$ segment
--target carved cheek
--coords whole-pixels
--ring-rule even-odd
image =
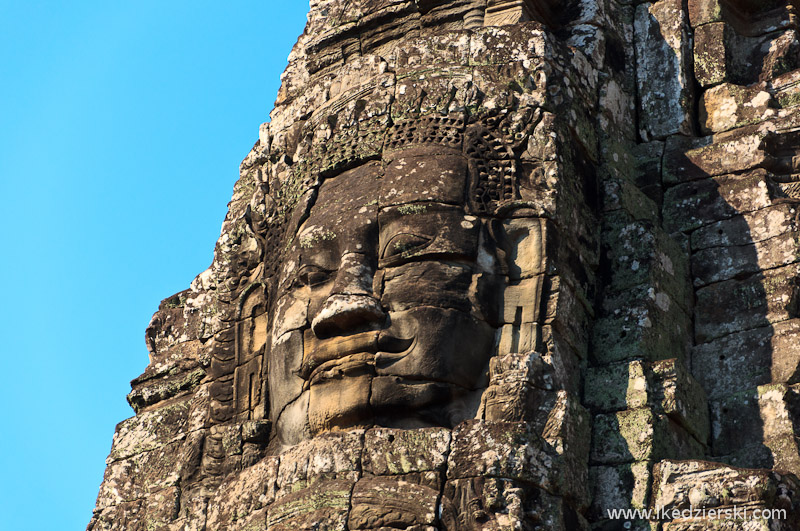
[[[432,380],[454,384],[463,388],[476,388],[485,381],[485,368],[493,349],[495,330],[484,322],[476,319],[466,313],[455,310],[424,306],[392,314],[392,325],[389,332],[399,337],[412,337],[408,334],[413,332],[414,344],[410,352],[398,359],[387,358],[386,363],[380,363],[376,366],[377,374],[408,377],[413,379]]]
[[[268,382],[270,390],[270,405],[273,420],[277,418],[278,413],[290,402],[297,399],[301,394],[304,382],[298,375],[302,363],[303,349],[303,335],[301,331],[297,330],[286,333],[273,343],[269,356],[269,369]]]
[[[425,306],[455,309],[464,312],[470,312],[472,305],[469,296],[470,286],[472,282],[472,271],[469,266],[431,261],[409,263],[387,269],[385,273],[385,285],[382,300],[385,306],[392,311],[401,311],[421,306]]]
[[[307,326],[308,320],[309,296],[308,288],[299,288],[291,291],[279,299],[275,307],[271,337],[273,344],[279,341],[283,335],[292,330],[300,329]]]

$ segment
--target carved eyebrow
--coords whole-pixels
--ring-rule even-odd
[[[395,234],[384,244],[379,257],[384,260],[401,257],[402,258],[409,258],[406,254],[422,250],[434,240],[435,236],[422,235],[412,232],[401,232]]]

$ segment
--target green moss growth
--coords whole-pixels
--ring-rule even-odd
[[[316,243],[322,241],[328,241],[332,240],[336,238],[336,234],[331,231],[322,231],[324,232],[315,233],[310,235],[304,236],[300,238],[299,243],[301,248],[308,248],[312,247]]]
[[[417,204],[410,204],[406,205],[398,206],[398,212],[402,215],[410,215],[424,213],[427,209],[427,205]]]
[[[779,104],[781,108],[787,108],[796,106],[800,104],[800,92],[796,92],[794,93],[786,94],[782,94],[778,95],[777,99]]]

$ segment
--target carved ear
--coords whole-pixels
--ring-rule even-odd
[[[494,248],[494,253],[498,260],[497,273],[501,275],[508,275],[508,265],[509,255],[508,250],[509,246],[507,242],[506,232],[503,224],[503,220],[499,219],[488,219],[485,225],[487,228],[491,243]]]
[[[500,243],[506,255],[508,274],[512,280],[517,280],[546,273],[546,246],[548,227],[545,219],[532,217],[506,219],[496,224],[502,228]]]
[[[267,315],[268,293],[267,286],[260,281],[247,286],[239,300],[236,323],[235,344],[235,357],[236,367],[234,371],[233,394],[233,402],[236,416],[240,421],[256,418],[265,418],[267,409],[262,382],[264,372],[262,366],[264,362],[268,336]]]

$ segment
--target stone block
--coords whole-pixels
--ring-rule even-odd
[[[711,421],[711,454],[714,459],[742,467],[759,468],[771,468],[773,464],[772,454],[764,444],[763,420],[761,420],[757,388],[752,388],[720,399],[713,399],[709,401]]]
[[[700,383],[710,399],[717,399],[773,381],[771,374],[774,328],[769,326],[731,334],[712,341],[693,347],[691,355],[693,373]],[[798,351],[799,347],[792,349]]]
[[[318,384],[310,387],[309,394],[309,402],[307,420],[313,435],[337,430],[336,422],[337,415],[341,414],[340,404],[347,404],[349,414],[363,418],[369,416],[370,399],[377,400],[384,400],[389,397],[386,392],[387,386],[381,386],[370,375],[360,375],[338,380],[324,380]],[[297,423],[304,423],[306,417],[302,416],[297,419]],[[372,385],[375,384],[376,394],[372,396]],[[383,380],[384,385],[388,380]]]
[[[175,521],[168,527],[168,531],[180,531],[196,529],[202,529],[206,524],[207,519],[208,497],[201,492],[186,492],[185,490],[182,494],[180,518]]]
[[[716,133],[764,121],[774,116],[776,112],[771,103],[772,97],[765,86],[757,85],[746,87],[726,83],[709,89],[704,93],[700,103],[700,124],[704,134]]]
[[[96,505],[97,509],[103,509],[126,502],[142,499],[153,493],[176,486],[179,482],[180,456],[181,447],[180,443],[171,443],[152,450],[136,454],[129,458],[117,460],[107,466],[98,496]]]
[[[139,453],[146,452],[183,439],[186,435],[185,428],[187,424],[191,402],[191,398],[187,397],[182,400],[166,405],[157,409],[142,413],[118,424],[115,432],[111,451],[108,459],[114,461],[131,457]]]
[[[593,330],[593,350],[594,362],[599,365],[637,358],[651,361],[674,358],[684,358],[688,348],[687,339],[690,333],[690,318],[678,304],[672,303],[668,295],[645,286],[638,286],[604,301],[603,306],[604,316],[596,320]]]
[[[581,404],[578,398],[570,395],[564,391],[560,391],[554,407],[549,411],[546,417],[546,422],[542,435],[544,439],[561,459],[562,467],[561,475],[566,478],[566,482],[563,486],[568,489],[560,491],[571,503],[574,507],[581,511],[588,507],[590,500],[590,494],[587,487],[588,483],[588,469],[591,435],[591,415]]]
[[[601,81],[598,114],[597,118],[599,125],[598,136],[602,139],[601,150],[606,150],[604,144],[608,142],[614,144],[614,140],[632,140],[636,134],[636,122],[635,118],[636,102],[632,95],[635,91],[635,79],[631,76],[617,74]],[[617,66],[623,66],[627,72],[633,72],[635,67],[633,54],[630,50],[626,53],[612,56]],[[594,40],[596,34],[604,36],[597,44],[605,44],[606,39],[603,31],[598,31],[598,27],[589,27],[587,33],[580,33],[571,38],[572,42],[580,43],[585,35]],[[625,172],[629,169],[624,167],[624,157],[620,154],[615,159],[613,155],[618,151],[612,150],[605,160],[614,162],[611,174],[615,175],[617,171]],[[633,12],[632,6],[623,7]],[[592,50],[586,50],[591,54]]]
[[[772,346],[772,383],[778,383],[795,384],[800,382],[800,319],[791,319],[772,326],[771,348]]]
[[[477,477],[490,478],[501,478],[524,482],[557,495],[565,496],[579,500],[583,498],[582,492],[587,482],[580,483],[580,477],[574,477],[572,473],[581,471],[564,465],[564,455],[559,455],[556,448],[536,433],[535,427],[529,423],[519,422],[491,422],[472,420],[460,424],[453,432],[452,450],[448,457],[447,478],[451,480]]]
[[[704,87],[721,83],[727,79],[727,70],[729,66],[726,60],[727,55],[725,34],[727,30],[727,23],[717,22],[701,26],[695,29],[694,50],[694,56],[695,76],[698,82]]]
[[[501,327],[497,349],[500,354],[527,352],[540,349],[541,327],[548,326],[558,331],[576,352],[583,353],[587,351],[591,326],[590,320],[591,314],[587,308],[588,303],[584,295],[565,279],[557,276],[543,276],[515,281],[505,287],[502,294]]]
[[[220,531],[269,531],[270,529],[267,524],[267,518],[268,508],[263,508],[247,514],[232,522],[227,528],[223,527],[214,528],[208,525],[206,529],[216,529]]]
[[[767,173],[763,170],[757,169],[738,175],[728,175],[684,183],[668,189],[665,194],[664,211],[664,227],[669,233],[681,231],[687,232],[712,223],[731,218],[736,215],[763,209],[772,205],[767,184]]]
[[[439,492],[428,487],[411,483],[392,477],[364,477],[357,482],[353,490],[348,522],[348,529],[354,529],[405,528],[413,526],[434,526],[437,522],[437,507]]]
[[[180,490],[175,486],[149,494],[147,499],[122,503],[108,508],[96,514],[88,526],[87,531],[118,531],[161,529],[171,529],[177,522],[180,506]]]
[[[200,385],[207,373],[205,369],[198,367],[191,370],[184,371],[179,369],[165,376],[149,379],[136,380],[132,381],[133,389],[126,397],[128,402],[137,414],[146,411],[160,402],[166,401],[179,395],[195,391]]]
[[[404,430],[385,428],[372,428],[365,433],[363,460],[363,469],[364,473],[382,476],[444,470],[445,465],[450,446],[451,435],[450,430],[443,428],[425,428],[410,430]]]
[[[559,229],[555,223],[544,218],[520,217],[503,221],[501,248],[509,257],[506,288],[503,293],[502,322],[511,323],[515,321],[517,308],[522,305],[515,303],[530,301],[540,296],[537,292],[541,291],[554,300],[548,301],[546,320],[553,319],[557,312],[559,290],[563,285],[565,302],[571,303],[572,297],[583,306],[583,311],[592,315],[593,307],[591,303],[596,281],[594,271],[598,261],[595,234],[589,235],[580,241],[573,232]],[[543,322],[538,316],[545,308],[526,309],[522,322]],[[540,281],[535,278],[544,276]],[[486,297],[492,296],[487,292]]]
[[[362,49],[365,53],[369,50],[380,56],[387,56],[395,48],[394,44],[398,38],[409,37],[413,38],[418,37],[423,18],[430,23],[432,19],[436,21],[438,10],[434,9],[425,12],[410,2],[403,0],[394,0],[392,1],[372,5],[373,12],[366,16],[362,17],[360,31],[361,35]],[[391,20],[388,25],[378,21]],[[420,2],[421,7],[427,2]],[[459,7],[464,7],[462,2]],[[464,16],[458,16],[459,20]]]
[[[402,47],[395,48],[392,54],[388,59],[388,66],[397,72],[424,66],[467,66],[469,61],[470,36],[469,32],[446,32],[438,35],[433,39],[429,37],[407,40]]]
[[[203,474],[213,477],[215,481],[241,467],[244,445],[241,435],[241,426],[237,424],[212,425],[210,430],[206,433],[204,438],[197,438],[193,432],[187,440],[188,457],[200,454],[199,460],[200,470]],[[182,477],[187,477],[187,471],[181,470]]]
[[[498,26],[509,25],[534,20],[534,14],[533,10],[534,2],[527,0],[489,0],[487,6],[484,21],[484,26]]]
[[[764,443],[771,451],[774,463],[773,469],[782,472],[790,473],[796,476],[800,475],[800,420],[800,388],[796,385],[791,387],[784,384],[771,384],[758,387],[758,399],[763,425]]]
[[[642,144],[637,144],[633,150],[636,158],[636,170],[635,181],[640,190],[657,205],[660,207],[663,201],[662,162],[665,145],[663,141],[655,141]]]
[[[358,25],[353,22],[349,22],[341,25],[333,30],[325,33],[319,38],[311,40],[307,49],[308,57],[306,62],[309,74],[322,73],[337,66],[342,67],[347,60],[356,58],[360,51],[360,40],[352,33]]]
[[[797,70],[800,65],[797,58],[798,38],[796,24],[793,20],[793,13],[788,9],[776,10],[779,16],[770,20],[763,20],[766,24],[759,24],[760,29],[765,29],[771,33],[761,36],[757,32],[755,37],[748,39],[752,48],[761,47],[760,56],[757,60],[754,74],[758,75],[759,80],[770,82],[775,78]],[[775,26],[782,26],[781,31],[774,31]],[[770,28],[770,22],[778,22]],[[790,106],[786,100],[784,100],[783,105]],[[783,87],[785,95],[785,84]]]
[[[693,95],[691,89],[691,39],[688,33],[688,18],[680,0],[661,0],[657,2],[640,4],[636,7],[634,23],[635,43],[637,62],[636,74],[640,98],[640,108],[638,114],[640,121],[640,135],[646,141],[666,138],[670,134],[692,134],[692,107]]]
[[[779,323],[798,316],[798,287],[797,282],[800,275],[800,265],[793,264],[754,275],[743,280],[727,280],[701,288],[696,292],[695,319],[695,337],[698,345],[728,334]]]
[[[606,292],[617,293],[625,292],[634,287],[644,285],[652,288],[662,298],[662,305],[669,305],[667,298],[687,312],[690,307],[691,301],[688,261],[679,246],[658,225],[644,221],[635,221],[623,212],[616,212],[608,215],[604,221],[602,239],[605,259],[609,262],[607,266],[611,276],[606,285]]]
[[[653,362],[649,367],[653,397],[652,401],[656,407],[656,411],[662,412],[682,427],[700,443],[706,444],[709,439],[710,424],[706,396],[704,391],[700,384],[695,380],[681,361],[676,359]]]
[[[520,24],[522,25],[499,27],[488,27],[476,30],[472,34],[470,49],[470,55],[472,64],[487,65],[506,64],[516,62],[527,62],[531,64],[537,64],[554,52],[544,30],[537,24]]]
[[[324,480],[346,480],[354,482],[360,476],[362,451],[364,447],[364,430],[353,430],[345,432],[328,433],[301,442],[281,455],[277,481],[279,489],[278,497],[284,496],[317,482]]]
[[[696,287],[751,274],[791,264],[800,260],[800,233],[790,232],[754,244],[737,246],[717,247],[701,250],[693,254],[691,259],[693,282]]]
[[[665,513],[690,509],[721,509],[735,507],[748,507],[750,515],[755,508],[787,508],[787,517],[778,529],[796,529],[798,514],[798,494],[800,485],[795,477],[775,473],[769,470],[760,470],[737,468],[707,461],[676,461],[666,460],[654,465],[651,507]],[[718,529],[741,529],[738,527],[721,527]],[[694,527],[689,529],[708,529],[711,527]],[[671,530],[676,527],[666,527]]]
[[[757,243],[798,230],[796,215],[797,211],[794,205],[784,203],[771,206],[758,211],[743,214],[702,227],[693,232],[691,236],[692,251],[696,251],[716,247],[721,247],[751,245]]]
[[[680,426],[665,415],[655,413],[648,408],[633,409],[615,413],[595,415],[593,425],[591,460],[592,464],[617,464],[671,458],[698,458],[704,455],[704,447]]]
[[[648,407],[658,413],[664,413],[694,436],[698,441],[703,443],[708,440],[709,422],[705,393],[699,383],[695,381],[680,361],[675,359],[646,363],[638,360],[614,364],[603,367],[587,369],[584,399],[588,406],[598,411],[609,412]]]
[[[667,138],[665,148],[663,163],[663,180],[665,187],[685,182],[752,169],[763,163],[767,154],[761,147],[762,141],[766,133],[755,125],[724,133],[698,138],[675,135]]]
[[[489,421],[517,422],[521,421],[536,422],[543,428],[548,414],[555,404],[557,395],[554,385],[554,368],[546,362],[542,356],[534,352],[526,354],[507,354],[494,356],[490,361],[490,384],[482,396],[479,417]]]
[[[765,440],[765,445],[771,453],[773,462],[772,469],[781,472],[792,474],[796,476],[800,470],[800,446],[797,436],[791,433],[770,437]]]
[[[535,352],[521,354],[510,354],[493,357],[490,361],[490,385],[501,385],[519,382],[543,390],[556,390],[553,377],[553,369],[544,359],[541,355]]]
[[[406,119],[416,119],[420,116],[440,116],[463,112],[469,107],[475,104],[472,88],[472,72],[469,67],[443,67],[432,70],[428,68],[420,68],[403,72],[403,76],[398,78],[395,94],[397,99],[391,106],[392,119],[396,122]]]
[[[553,221],[556,226],[570,229],[561,233],[561,242],[569,242],[573,247],[571,252],[577,252],[587,265],[596,263],[596,239],[598,235],[598,219],[590,205],[596,201],[594,186],[594,170],[588,168],[585,161],[582,166],[571,164],[567,160],[563,162],[523,163],[520,169],[521,176],[520,191],[521,198],[527,207],[529,217],[542,217]],[[558,134],[560,148],[559,157],[566,159],[575,157],[574,148],[568,148],[563,142],[571,133],[549,131]]]
[[[800,103],[800,88],[797,86],[800,79],[800,71],[794,70],[773,79],[771,84],[775,94],[775,99],[780,107],[785,109],[795,107]]]
[[[585,384],[584,400],[586,405],[593,410],[607,412],[641,408],[648,404],[648,382],[645,372],[647,367],[643,361],[635,360],[636,361],[616,363],[600,367],[592,367],[587,369]]]
[[[272,425],[270,420],[247,420],[242,423],[242,438],[245,443],[257,443],[266,444],[268,441]]]
[[[723,14],[720,0],[688,0],[688,13],[690,21],[692,27],[696,28],[701,25],[722,20]]]
[[[535,350],[541,353],[544,360],[552,369],[554,388],[565,390],[570,393],[576,394],[580,393],[581,385],[581,374],[586,362],[587,351],[576,351],[566,340],[561,332],[546,324],[541,331],[541,344],[538,344]]]
[[[225,526],[236,524],[245,521],[255,524],[256,519],[266,525],[266,508],[275,500],[277,492],[277,482],[279,458],[275,456],[270,456],[247,468],[229,477],[225,478],[216,491],[217,495],[209,500],[207,525],[208,529],[225,529]],[[234,529],[247,529],[243,525]]]
[[[101,510],[95,509],[95,513],[88,525],[87,531],[126,531],[130,529],[141,529],[144,523],[145,513],[142,500],[138,500],[131,502],[127,502],[105,508]]]
[[[708,440],[708,414],[705,393],[700,385],[689,373],[680,360],[671,359],[649,363],[637,360],[586,369],[585,404],[596,411],[610,412],[647,407],[658,413],[663,413],[679,424],[701,442]]]
[[[593,522],[608,518],[608,511],[619,509],[646,509],[649,503],[650,489],[650,483],[652,479],[652,469],[653,463],[647,461],[605,466],[590,466],[589,471],[589,478],[592,495],[592,505],[588,513]]]
[[[548,325],[557,330],[576,352],[584,352],[588,351],[591,329],[591,319],[593,315],[593,308],[587,308],[588,303],[581,292],[572,285],[564,278],[555,276],[545,278],[545,283],[548,292],[544,314],[541,318],[543,324]],[[532,345],[535,345],[535,341],[531,341]]]
[[[629,214],[636,220],[656,221],[659,217],[659,209],[655,202],[632,182],[624,178],[608,177],[602,180],[602,203],[604,212],[611,212],[619,210],[623,210]]]
[[[176,323],[173,318],[176,314],[182,321],[184,315],[179,307],[157,312],[152,321],[166,326],[168,330],[156,332],[153,328],[148,328],[148,348],[151,353],[151,363],[141,375],[131,381],[132,390],[127,397],[129,403],[137,413],[151,408],[158,403],[195,390],[207,373],[201,360],[207,359],[210,354],[212,343],[203,344],[198,340],[180,341],[173,336],[181,333],[180,327],[186,322]],[[185,296],[185,291],[175,297]]]
[[[515,529],[546,529],[550,531],[589,531],[589,525],[583,517],[559,496],[555,496],[542,489],[514,480],[478,477],[451,480],[446,483],[441,504],[441,521],[443,529],[477,529],[488,530]]]
[[[351,494],[355,480],[322,480],[312,487],[302,489],[277,499],[267,510],[267,527],[272,531],[295,531],[299,529],[324,529],[328,531],[347,531],[347,518],[351,500]]]
[[[149,353],[155,358],[159,358],[165,361],[178,355],[186,359],[195,358],[200,347],[197,342],[201,326],[195,308],[187,307],[187,301],[203,295],[196,290],[184,290],[161,301],[158,310],[153,316],[146,331],[146,343]],[[171,353],[169,349],[175,349]]]

